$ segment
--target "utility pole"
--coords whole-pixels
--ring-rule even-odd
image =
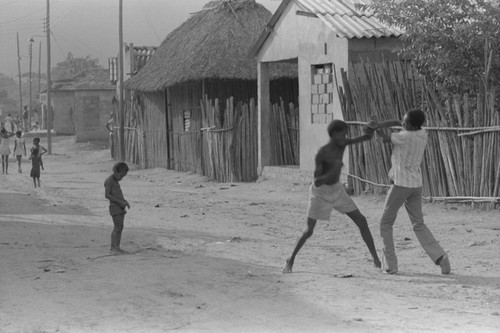
[[[47,45],[47,116],[47,138],[48,154],[51,155],[52,153],[51,127],[51,68],[51,58],[50,35],[50,0],[46,0],[47,6],[46,29]]]
[[[29,105],[28,122],[29,126],[28,131],[31,131],[31,126],[32,122],[31,115],[33,109],[32,104],[32,52],[32,46],[34,41],[33,37],[28,38],[29,46],[29,95]]]
[[[124,74],[123,59],[123,0],[119,0],[119,103],[120,125],[119,133],[120,139],[120,157],[122,161],[125,161],[125,142],[124,138],[125,114],[124,109],[123,86],[124,79],[123,74]]]
[[[40,41],[39,44],[39,52],[38,71],[38,94],[40,94],[41,88],[41,52],[42,50],[41,45],[42,45]]]
[[[20,110],[19,108],[21,122],[23,122],[23,112],[22,97],[22,93],[21,74],[21,70],[20,65],[21,59],[20,54],[19,39],[19,35],[17,32],[17,50],[18,66],[19,86],[19,96]]]

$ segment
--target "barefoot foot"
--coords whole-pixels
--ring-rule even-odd
[[[293,262],[290,261],[290,259],[287,259],[284,266],[282,270],[282,273],[288,274],[286,273],[292,273],[292,270]]]

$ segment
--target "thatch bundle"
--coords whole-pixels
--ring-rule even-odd
[[[255,80],[257,76],[256,65],[256,59],[248,56],[249,50],[265,27],[272,15],[266,8],[252,0],[228,0],[224,1],[213,1],[207,4],[204,9],[194,14],[180,26],[168,35],[159,47],[154,55],[139,73],[124,83],[126,88],[150,92],[163,90],[167,87],[183,82],[217,78],[226,79]],[[285,73],[279,76],[293,77],[296,73]]]

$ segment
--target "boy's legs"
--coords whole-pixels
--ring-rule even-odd
[[[358,208],[357,210],[350,212],[346,213],[354,222],[358,227],[362,237],[369,250],[374,262],[374,265],[379,268],[381,267],[381,263],[378,257],[375,247],[372,235],[369,228],[366,218],[361,213]]]
[[[9,155],[5,155],[4,158],[5,156],[5,173],[8,174],[8,169]]]
[[[21,163],[22,155],[16,155],[16,157],[18,165],[18,172],[20,173],[22,172],[21,167]]]
[[[2,173],[5,173],[5,156],[3,155],[1,155],[2,165]]]
[[[124,214],[120,214],[112,216],[114,226],[113,230],[111,234],[111,251],[116,251],[121,252],[120,245],[121,240],[121,236],[124,225]]]
[[[405,203],[405,206],[414,231],[422,247],[435,264],[440,264],[440,260],[447,254],[445,252],[436,240],[431,232],[425,224],[422,211],[422,188],[416,188],[408,198]],[[449,267],[442,271],[445,275],[449,273]],[[449,263],[447,263],[448,267]]]
[[[294,262],[294,260],[297,254],[305,243],[308,238],[312,236],[317,220],[312,218],[307,217],[307,224],[306,228],[299,239],[298,240],[294,249],[291,256],[287,259],[284,267],[282,272],[285,273],[291,273]]]
[[[33,177],[33,181],[35,189],[37,187],[36,178],[37,177]]]
[[[383,257],[385,264],[383,268],[386,272],[394,274],[398,271],[398,263],[395,251],[393,237],[393,226],[397,216],[398,211],[405,201],[410,192],[411,189],[392,185],[387,195],[383,214],[380,223],[380,232],[383,242]]]

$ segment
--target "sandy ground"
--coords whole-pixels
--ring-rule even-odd
[[[369,255],[353,223],[345,216],[335,213],[329,222],[319,222],[318,227],[297,258],[293,274],[282,274],[280,269],[304,226],[308,185],[262,179],[255,183],[220,184],[196,175],[161,169],[140,170],[134,166],[121,183],[125,195],[132,207],[126,216],[122,245],[130,254],[110,256],[108,251],[112,224],[104,197],[103,181],[110,174],[113,163],[102,144],[75,144],[72,137],[55,137],[52,155],[44,157],[45,170],[42,174],[42,188],[33,189],[28,162],[24,159],[24,174],[18,174],[12,158],[9,175],[0,175],[0,332],[362,332],[500,332],[500,213],[444,204],[425,204],[424,208],[428,225],[450,256],[453,273],[445,277],[424,253],[411,230],[406,213],[402,211],[395,227],[395,241],[400,264],[400,273],[396,275],[383,274],[372,266]],[[377,226],[385,197],[373,195],[353,198],[367,217],[378,249],[382,247]]]

